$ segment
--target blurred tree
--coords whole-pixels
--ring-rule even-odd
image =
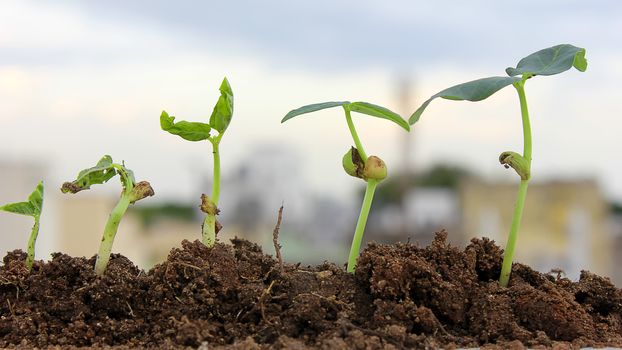
[[[469,171],[460,166],[448,164],[438,164],[420,173],[412,174],[405,174],[405,173],[390,175],[386,180],[381,183],[376,194],[375,205],[379,206],[383,206],[391,204],[400,204],[404,195],[409,192],[403,190],[403,184],[407,184],[407,188],[420,187],[442,187],[452,189],[457,189],[460,180],[471,175]]]
[[[195,205],[190,205],[174,203],[162,203],[164,204],[132,207],[128,212],[138,216],[141,221],[141,224],[145,227],[152,225],[160,218],[170,218],[182,221],[193,221],[198,219],[198,207]]]

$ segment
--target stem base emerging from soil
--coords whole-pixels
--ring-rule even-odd
[[[368,179],[367,185],[364,198],[352,243],[349,255],[347,269],[348,272],[353,273],[356,267],[357,257],[358,259],[361,244],[373,198],[378,181],[373,179]]]
[[[109,262],[112,246],[120,223],[122,218],[131,203],[130,195],[124,192],[119,201],[111,213],[105,227],[103,236],[98,253],[95,268],[96,275],[103,275]]]

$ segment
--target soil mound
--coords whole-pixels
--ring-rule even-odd
[[[500,288],[496,281],[501,266],[502,250],[488,239],[475,239],[463,250],[446,244],[446,232],[440,232],[429,247],[406,244],[386,245],[372,244],[360,255],[356,275],[348,274],[341,267],[328,263],[312,267],[289,264],[282,266],[253,243],[237,239],[230,245],[218,243],[211,249],[198,242],[183,241],[181,249],[172,249],[167,260],[145,273],[123,256],[113,255],[106,274],[99,278],[93,271],[95,259],[74,258],[57,252],[49,263],[36,262],[30,274],[24,267],[25,254],[20,251],[9,252],[0,268],[0,348],[68,348],[85,347],[126,349],[143,348],[174,349],[425,349],[466,347],[507,348],[541,347],[570,348],[593,346],[622,346],[622,291],[605,278],[584,271],[578,282],[535,271],[527,266],[515,263],[509,288]]]

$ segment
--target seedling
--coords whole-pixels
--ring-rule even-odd
[[[506,168],[513,168],[521,179],[510,231],[506,247],[499,282],[504,288],[508,284],[511,271],[514,252],[525,201],[528,184],[531,177],[532,145],[531,129],[527,102],[524,87],[527,80],[538,75],[548,76],[558,74],[568,70],[573,67],[582,72],[586,70],[587,64],[585,57],[585,49],[566,44],[562,44],[538,51],[520,60],[515,68],[510,67],[506,69],[507,77],[492,77],[480,79],[450,87],[432,96],[419,107],[412,115],[409,121],[411,125],[417,122],[425,109],[433,99],[439,97],[451,100],[458,100],[479,101],[485,99],[501,89],[510,85],[514,86],[518,93],[522,117],[524,144],[523,155],[516,152],[508,151],[501,153],[499,161]]]
[[[169,116],[166,111],[162,111],[160,118],[160,125],[163,130],[189,141],[202,141],[207,140],[212,144],[213,162],[213,182],[211,196],[203,194],[201,198],[202,203],[200,207],[206,215],[202,228],[202,240],[205,245],[209,247],[213,246],[216,238],[216,234],[220,229],[220,225],[216,220],[216,216],[219,212],[218,205],[220,190],[220,161],[219,144],[232,118],[233,112],[233,93],[226,76],[222,82],[220,88],[221,95],[218,100],[209,119],[209,123],[192,122],[182,121],[175,122],[175,116]],[[217,135],[211,135],[212,129],[218,131]]]
[[[282,123],[296,116],[334,107],[341,106],[345,112],[346,121],[355,145],[342,157],[342,165],[347,174],[364,180],[367,184],[362,206],[356,227],[348,259],[347,272],[354,273],[366,224],[376,187],[387,175],[387,169],[383,160],[376,156],[367,156],[356,130],[351,117],[351,112],[355,112],[392,121],[410,132],[410,126],[401,116],[383,107],[364,102],[353,102],[343,101],[341,102],[328,102],[308,105],[291,111],[282,119]]]
[[[0,210],[13,213],[30,216],[34,218],[34,223],[28,243],[27,252],[26,266],[29,271],[31,270],[34,261],[35,249],[35,245],[39,230],[40,224],[40,216],[42,211],[44,186],[42,181],[38,183],[35,189],[30,195],[27,202],[22,202],[12,203],[0,206]]]
[[[95,267],[95,271],[97,275],[103,275],[105,271],[110,258],[111,249],[120,223],[123,216],[130,205],[141,199],[154,195],[154,191],[148,182],[144,181],[136,183],[133,172],[126,168],[124,164],[113,163],[112,157],[106,155],[99,160],[96,166],[80,171],[76,179],[71,182],[65,182],[60,189],[64,193],[70,193],[74,194],[84,190],[88,190],[93,185],[105,183],[116,175],[119,175],[123,189],[119,201],[112,211],[106,224],[97,257]]]

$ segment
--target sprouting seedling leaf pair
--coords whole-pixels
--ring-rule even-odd
[[[12,203],[0,206],[0,210],[12,213],[29,216],[33,217],[35,221],[28,241],[27,252],[26,266],[29,271],[31,271],[34,260],[36,239],[37,239],[40,226],[40,220],[43,204],[44,186],[42,181],[40,181],[33,192],[31,193],[26,202],[22,202]]]
[[[362,206],[355,230],[348,260],[347,271],[354,272],[365,228],[376,187],[387,175],[387,169],[383,160],[376,156],[367,156],[354,125],[351,115],[351,111],[388,120],[398,125],[407,131],[410,131],[410,125],[399,115],[386,108],[366,102],[356,102],[342,101],[340,102],[329,102],[307,105],[291,111],[282,119],[282,123],[297,116],[329,108],[341,106],[344,110],[347,124],[355,145],[348,150],[342,158],[342,165],[347,174],[364,180],[367,184]]]
[[[546,76],[558,74],[568,70],[573,67],[582,72],[587,69],[587,61],[585,58],[585,49],[576,47],[568,44],[562,44],[538,51],[520,60],[515,68],[510,67],[506,68],[507,77],[500,76],[483,78],[450,87],[435,94],[423,103],[411,116],[409,120],[410,125],[416,123],[431,101],[438,97],[446,99],[459,101],[463,100],[472,101],[480,101],[485,99],[507,86],[515,84],[538,75]]]
[[[146,181],[136,183],[133,172],[126,168],[124,164],[115,164],[109,155],[104,155],[94,167],[82,170],[74,181],[64,183],[61,188],[62,193],[70,193],[74,194],[84,190],[88,190],[92,185],[103,184],[115,176],[119,175],[123,190],[120,198],[110,215],[105,227],[95,266],[95,272],[99,275],[103,275],[108,264],[113,243],[120,223],[122,218],[130,204],[155,194],[150,184]]]
[[[207,214],[203,224],[202,231],[202,240],[205,245],[209,247],[214,245],[217,233],[221,227],[215,218],[218,213],[218,204],[220,193],[220,159],[219,144],[232,119],[234,106],[233,92],[226,76],[222,82],[220,88],[220,96],[213,110],[208,123],[181,121],[175,122],[175,117],[170,115],[164,110],[160,117],[160,125],[163,130],[189,141],[202,141],[207,140],[212,144],[213,162],[213,182],[211,196],[202,194],[200,209]],[[213,134],[214,129],[217,133]]]
[[[511,271],[514,252],[526,196],[528,182],[531,177],[532,145],[531,130],[528,108],[524,87],[527,80],[538,75],[546,76],[558,74],[568,70],[573,67],[582,72],[587,69],[587,62],[585,58],[585,49],[566,44],[562,44],[538,51],[520,60],[515,68],[510,67],[506,69],[507,77],[491,77],[475,80],[448,88],[432,96],[419,107],[408,120],[411,125],[417,122],[431,101],[438,97],[451,100],[481,101],[487,98],[505,87],[510,85],[514,86],[518,93],[520,103],[523,127],[524,145],[523,155],[512,151],[503,152],[499,158],[500,163],[507,168],[513,168],[520,177],[521,181],[507,244],[505,251],[499,282],[501,286],[507,286]]]

